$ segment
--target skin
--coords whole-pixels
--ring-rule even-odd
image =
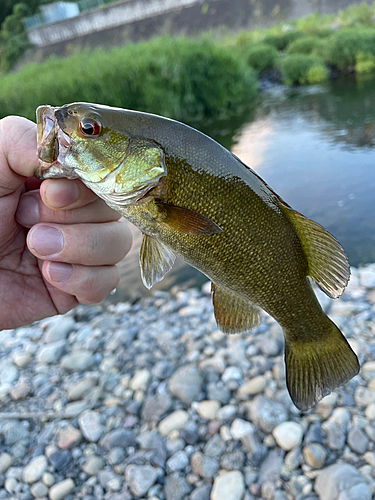
[[[116,264],[125,257],[131,247],[132,237],[126,222],[119,214],[111,209],[79,181],[66,179],[39,181],[32,177],[39,163],[36,154],[36,124],[19,117],[5,117],[0,123],[0,329],[15,328],[52,315],[65,313],[79,304],[91,304],[101,302],[119,283],[119,274]],[[57,236],[61,239],[62,245],[58,251],[52,246]]]

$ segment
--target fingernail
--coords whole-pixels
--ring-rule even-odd
[[[72,276],[73,272],[73,265],[65,263],[55,262],[51,262],[47,265],[47,269],[48,276],[51,281],[59,282],[63,282],[68,280]]]
[[[35,197],[31,195],[25,195],[21,197],[16,213],[16,220],[22,225],[26,227],[31,227],[39,222],[39,212],[38,203]]]
[[[29,242],[30,248],[40,255],[44,256],[51,255],[58,253],[62,250],[63,246],[63,235],[61,231],[53,227],[47,226],[38,226],[30,231]]]

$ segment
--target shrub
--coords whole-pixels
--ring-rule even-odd
[[[35,108],[41,104],[60,105],[75,101],[86,101],[152,112],[192,123],[197,120],[223,117],[237,111],[255,96],[256,88],[256,78],[254,73],[238,55],[218,48],[208,39],[191,40],[180,37],[167,37],[107,51],[102,50],[77,54],[65,59],[51,58],[44,63],[27,65],[17,73],[8,75],[0,80],[0,117],[8,114],[17,113],[33,119],[35,115]]]
[[[322,83],[327,80],[328,75],[328,71],[326,67],[322,64],[316,64],[309,69],[306,76],[307,82],[308,83],[312,85],[314,85]]]
[[[360,52],[357,55],[356,59],[356,63],[355,67],[356,73],[360,74],[369,73],[373,72],[375,69],[375,57],[373,54]]]
[[[287,49],[287,53],[290,54],[298,53],[303,54],[311,54],[321,46],[323,42],[318,37],[314,36],[305,36],[297,39],[290,43]]]
[[[244,55],[249,65],[257,71],[260,72],[268,68],[273,67],[278,56],[278,53],[276,49],[270,45],[263,43],[257,43],[251,45],[244,50]]]
[[[296,28],[306,34],[311,35],[317,36],[323,38],[332,34],[332,30],[330,26],[334,21],[334,15],[319,16],[316,12],[310,15],[302,18],[296,22]]]
[[[331,36],[327,42],[327,54],[326,61],[336,66],[341,70],[344,70],[355,66],[356,62],[357,54],[361,52],[366,53],[375,54],[375,29],[353,28],[349,28],[338,32]]]
[[[294,29],[288,29],[284,31],[280,30],[276,31],[272,30],[264,37],[264,43],[274,46],[277,50],[282,51],[280,50],[285,50],[288,45],[295,40],[303,36],[304,36],[302,32]]]
[[[323,72],[321,68],[325,71],[325,68],[321,59],[314,56],[302,54],[291,54],[280,59],[278,64],[281,72],[284,83],[289,85],[298,84],[317,83],[316,79],[319,77],[322,78]],[[319,82],[323,80],[320,78]]]
[[[346,10],[340,11],[337,17],[338,21],[342,27],[374,26],[373,15],[373,10],[369,5],[363,2],[358,5],[351,5]]]

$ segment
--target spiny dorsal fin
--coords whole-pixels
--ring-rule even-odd
[[[239,333],[248,331],[260,324],[261,319],[259,309],[249,302],[218,286],[212,283],[211,288],[213,295],[213,302],[215,318],[220,330],[225,333]]]
[[[282,209],[292,223],[299,237],[308,262],[309,270],[309,275],[326,294],[331,298],[337,298],[342,294],[350,279],[350,269],[348,259],[343,248],[335,238],[319,224],[288,208],[282,206]]]
[[[157,282],[163,279],[164,275],[171,269],[175,260],[175,254],[167,247],[162,243],[147,235],[143,234],[143,236],[140,251],[140,263],[142,280],[145,286],[149,289]]]
[[[164,215],[164,217],[161,223],[177,231],[192,235],[208,235],[220,233],[222,230],[218,225],[207,217],[192,210],[176,206],[166,203],[161,200],[154,200],[159,209]]]

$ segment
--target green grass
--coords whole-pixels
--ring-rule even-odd
[[[278,63],[284,82],[289,85],[298,84],[304,85],[307,84],[315,84],[323,82],[327,77],[327,72],[322,60],[318,57],[304,54],[292,54],[281,58]]]

